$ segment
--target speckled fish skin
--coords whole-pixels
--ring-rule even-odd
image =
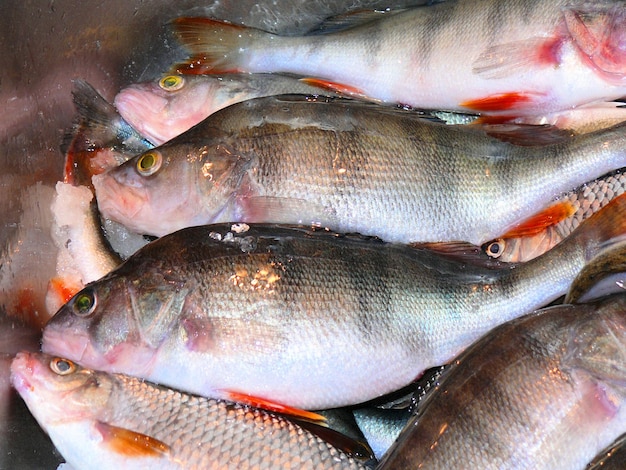
[[[573,214],[554,225],[550,225],[536,234],[511,238],[500,238],[484,244],[483,249],[488,255],[504,262],[524,262],[541,255],[563,240],[578,227],[580,223],[608,204],[615,198],[623,194],[626,188],[626,175],[622,169],[585,184],[558,199],[557,203],[571,203]],[[497,253],[493,253],[493,244],[497,244]]]
[[[143,248],[110,275],[85,287],[46,324],[42,345],[44,352],[62,356],[96,369],[130,374],[194,393],[221,398],[237,392],[304,409],[324,409],[360,403],[387,394],[413,382],[424,370],[447,362],[494,326],[539,308],[563,294],[578,272],[601,245],[626,230],[626,198],[622,197],[587,221],[576,234],[542,257],[514,268],[494,269],[454,260],[427,250],[320,231],[260,225],[236,235],[229,225],[192,227],[161,238]]]
[[[364,465],[286,418],[243,405],[193,396],[155,385],[136,378],[85,369],[65,360],[42,354],[22,352],[18,354],[11,367],[13,383],[40,424],[49,434],[58,449],[73,469],[206,469],[210,468],[231,469],[252,468],[265,469],[282,468],[305,469],[364,469]],[[111,427],[124,429],[153,439],[148,447],[138,450],[130,446],[114,432],[108,433]],[[69,366],[68,372],[58,374],[54,361],[65,361]]]
[[[192,76],[170,75],[151,82],[132,84],[121,90],[115,98],[115,104],[120,114],[130,125],[155,144],[161,144],[183,133],[215,112],[232,104],[254,98],[289,93],[317,95],[337,95],[306,84],[293,77],[275,74],[231,74],[222,76]]]
[[[355,87],[360,93],[373,99],[431,109],[468,110],[530,115],[566,109],[594,101],[611,101],[625,95],[626,56],[623,50],[625,18],[623,1],[547,0],[448,0],[437,5],[412,9],[333,34],[301,37],[282,37],[239,27],[225,28],[223,24],[194,18],[184,18],[174,21],[174,30],[193,55],[188,64],[177,69],[185,73],[218,73],[224,70],[251,72],[288,72]]]
[[[545,146],[516,146],[485,135],[480,129],[431,122],[411,113],[348,100],[325,101],[283,96],[254,99],[225,108],[182,135],[93,179],[99,207],[104,216],[119,222],[137,232],[160,236],[187,226],[223,222],[314,223],[341,232],[354,232],[378,236],[388,241],[413,242],[467,241],[478,245],[495,238],[572,188],[626,165],[626,124]],[[161,163],[142,175],[136,166],[152,156]]]
[[[439,469],[481,468],[486,469],[514,468],[519,469],[547,468],[569,470],[584,469],[597,453],[626,431],[626,296],[606,298],[601,302],[576,306],[566,305],[549,308],[505,324],[489,333],[458,358],[442,380],[439,388],[427,401],[380,463],[380,470],[420,468]]]

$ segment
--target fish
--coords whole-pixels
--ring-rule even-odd
[[[401,435],[380,462],[379,468],[386,470],[413,468],[449,468],[584,469],[597,453],[626,431],[626,408],[624,388],[626,373],[626,296],[620,294],[589,304],[553,306],[511,321],[493,329],[459,356],[441,378],[439,388],[427,397],[418,414],[414,415]]]
[[[138,233],[161,236],[187,226],[223,222],[313,224],[341,232],[356,232],[400,243],[462,241],[480,245],[499,236],[564,193],[602,175],[626,165],[626,124],[579,136],[560,136],[553,144],[521,146],[490,136],[477,127],[446,125],[403,110],[343,99],[313,99],[296,95],[257,98],[222,109],[183,134],[92,179],[100,213]]]
[[[593,102],[607,102],[626,96],[626,53],[623,46],[626,35],[626,14],[623,1],[545,0],[449,0],[427,7],[417,7],[365,19],[361,25],[326,34],[286,37],[209,18],[181,16],[172,22],[171,29],[190,54],[189,60],[174,67],[177,72],[185,74],[222,74],[228,72],[268,73],[275,72],[297,74],[322,87],[383,103],[397,103],[414,107],[518,116],[555,112]]]
[[[67,462],[76,470],[92,468],[111,469],[121,468],[136,469],[157,468],[161,469],[254,468],[366,469],[364,462],[329,443],[307,428],[282,416],[238,404],[189,395],[132,377],[85,369],[66,359],[37,353],[19,352],[11,365],[11,381],[39,423],[46,431]],[[346,446],[339,435],[337,441]]]
[[[600,251],[578,274],[570,286],[564,301],[568,303],[578,303],[587,301],[591,298],[596,298],[606,294],[624,291],[626,280],[626,239],[616,240],[608,247]]]
[[[425,370],[448,362],[494,326],[544,306],[562,295],[587,261],[626,229],[626,196],[621,196],[589,219],[573,235],[543,256],[518,266],[498,268],[451,257],[437,252],[359,235],[343,235],[321,229],[270,225],[228,224],[190,227],[150,242],[107,276],[85,287],[57,312],[44,328],[41,351],[64,357],[90,368],[132,375],[200,395],[241,401],[243,396],[272,408],[276,404],[311,410],[354,405],[386,395],[415,381]]]
[[[336,94],[305,83],[294,77],[276,74],[231,74],[220,76],[204,76],[165,75],[154,81],[132,84],[121,90],[115,97],[114,104],[120,114],[125,121],[151,142],[158,145],[170,140],[197,124],[213,113],[232,104],[256,97],[293,93],[317,96],[321,94],[335,96]]]
[[[626,186],[626,176],[622,169],[605,175],[593,181],[586,183],[562,196],[536,215],[518,225],[505,234],[482,245],[484,252],[491,257],[503,262],[524,262],[541,255],[561,241],[577,228],[581,222],[606,205],[612,200],[624,193]]]
[[[623,469],[626,462],[626,435],[622,435],[608,448],[598,454],[598,456],[591,462],[590,462],[586,468],[588,470],[619,470]]]

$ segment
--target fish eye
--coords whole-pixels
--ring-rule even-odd
[[[73,362],[66,359],[60,358],[53,358],[50,362],[49,366],[53,372],[57,374],[62,376],[67,375],[72,373],[76,370],[76,366]]]
[[[76,315],[82,317],[86,317],[93,313],[95,309],[97,304],[95,295],[92,289],[86,289],[75,296],[73,300],[73,310]]]
[[[493,258],[499,258],[502,254],[504,250],[506,243],[503,239],[497,239],[487,243],[483,245],[483,249],[486,254]]]
[[[163,90],[170,91],[176,91],[180,89],[184,86],[185,82],[183,76],[173,75],[163,77],[159,81],[159,85]]]
[[[153,150],[145,153],[138,158],[136,166],[137,170],[141,175],[145,176],[149,176],[155,173],[161,167],[162,159],[161,153]]]

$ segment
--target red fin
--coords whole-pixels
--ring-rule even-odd
[[[65,279],[58,277],[50,279],[49,283],[48,290],[53,292],[55,296],[61,300],[63,304],[67,303],[83,286],[79,286],[71,285],[64,280]]]
[[[142,457],[167,455],[171,448],[166,444],[158,440],[147,435],[123,428],[115,426],[100,421],[96,421],[95,427],[102,436],[105,443],[114,451],[120,454],[130,457]]]
[[[221,74],[246,72],[245,67],[241,67],[239,63],[242,55],[246,53],[250,45],[261,40],[265,36],[269,36],[269,33],[244,26],[208,18],[194,17],[181,17],[174,20],[171,24],[175,34],[179,40],[190,52],[192,57],[184,63],[174,66],[175,71],[182,74]]]
[[[223,395],[226,399],[258,408],[287,415],[293,417],[315,422],[325,422],[326,418],[320,414],[284,405],[262,398],[234,391],[224,391]]]
[[[517,92],[511,92],[505,93],[491,95],[473,100],[465,101],[459,105],[474,111],[483,112],[505,111],[518,108],[522,108],[527,104],[532,103],[539,95],[531,93]]]
[[[564,201],[551,205],[546,209],[528,219],[519,225],[509,231],[500,238],[515,238],[535,235],[539,233],[549,226],[554,225],[569,217],[575,213],[576,209],[570,201]]]
[[[361,90],[357,88],[352,86],[334,82],[328,80],[317,78],[309,77],[301,78],[300,81],[308,85],[331,91],[335,93],[344,94],[344,95],[358,97],[363,98],[367,98],[367,95]]]

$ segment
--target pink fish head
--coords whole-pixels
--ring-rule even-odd
[[[176,137],[200,122],[221,107],[219,96],[221,96],[219,89],[220,83],[216,77],[185,77],[178,75],[167,75],[155,81],[131,85],[121,90],[115,99],[115,104],[122,117],[143,135],[157,145]]]
[[[596,5],[585,9],[572,9],[564,12],[566,26],[575,44],[590,63],[604,76],[610,81],[622,85],[626,80],[626,10],[623,4],[603,8]]]

